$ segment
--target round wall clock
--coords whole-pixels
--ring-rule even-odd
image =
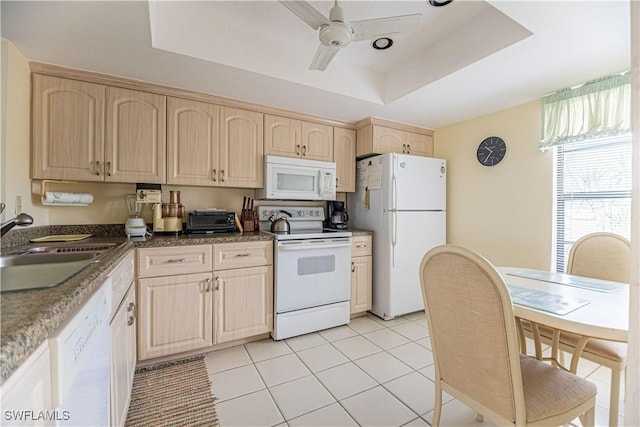
[[[483,140],[479,145],[477,151],[477,158],[480,163],[485,166],[494,166],[500,162],[505,156],[507,148],[505,141],[501,138],[494,135]]]

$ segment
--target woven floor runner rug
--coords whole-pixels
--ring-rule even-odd
[[[203,357],[177,363],[173,363],[162,366],[137,370],[134,377],[131,401],[125,426],[219,426],[207,371]]]

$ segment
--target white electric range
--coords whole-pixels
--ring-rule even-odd
[[[261,206],[257,207],[261,230],[270,230],[270,218],[275,214],[287,216],[291,229],[289,233],[269,233],[274,235],[274,329],[272,336],[275,340],[279,340],[349,323],[350,315],[350,288],[351,232],[342,230],[324,229],[323,224],[325,216],[323,207],[292,207]],[[283,213],[278,213],[282,210],[291,213],[291,218]]]

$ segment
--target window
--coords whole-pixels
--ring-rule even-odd
[[[556,146],[556,271],[565,272],[568,254],[572,244],[581,237],[592,232],[604,231],[613,232],[630,239],[631,209],[631,135],[578,141]]]

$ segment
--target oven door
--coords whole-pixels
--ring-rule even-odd
[[[351,238],[332,238],[330,239],[313,239],[276,241],[275,309],[276,313],[281,313],[344,301],[348,301],[350,297],[350,282]]]

